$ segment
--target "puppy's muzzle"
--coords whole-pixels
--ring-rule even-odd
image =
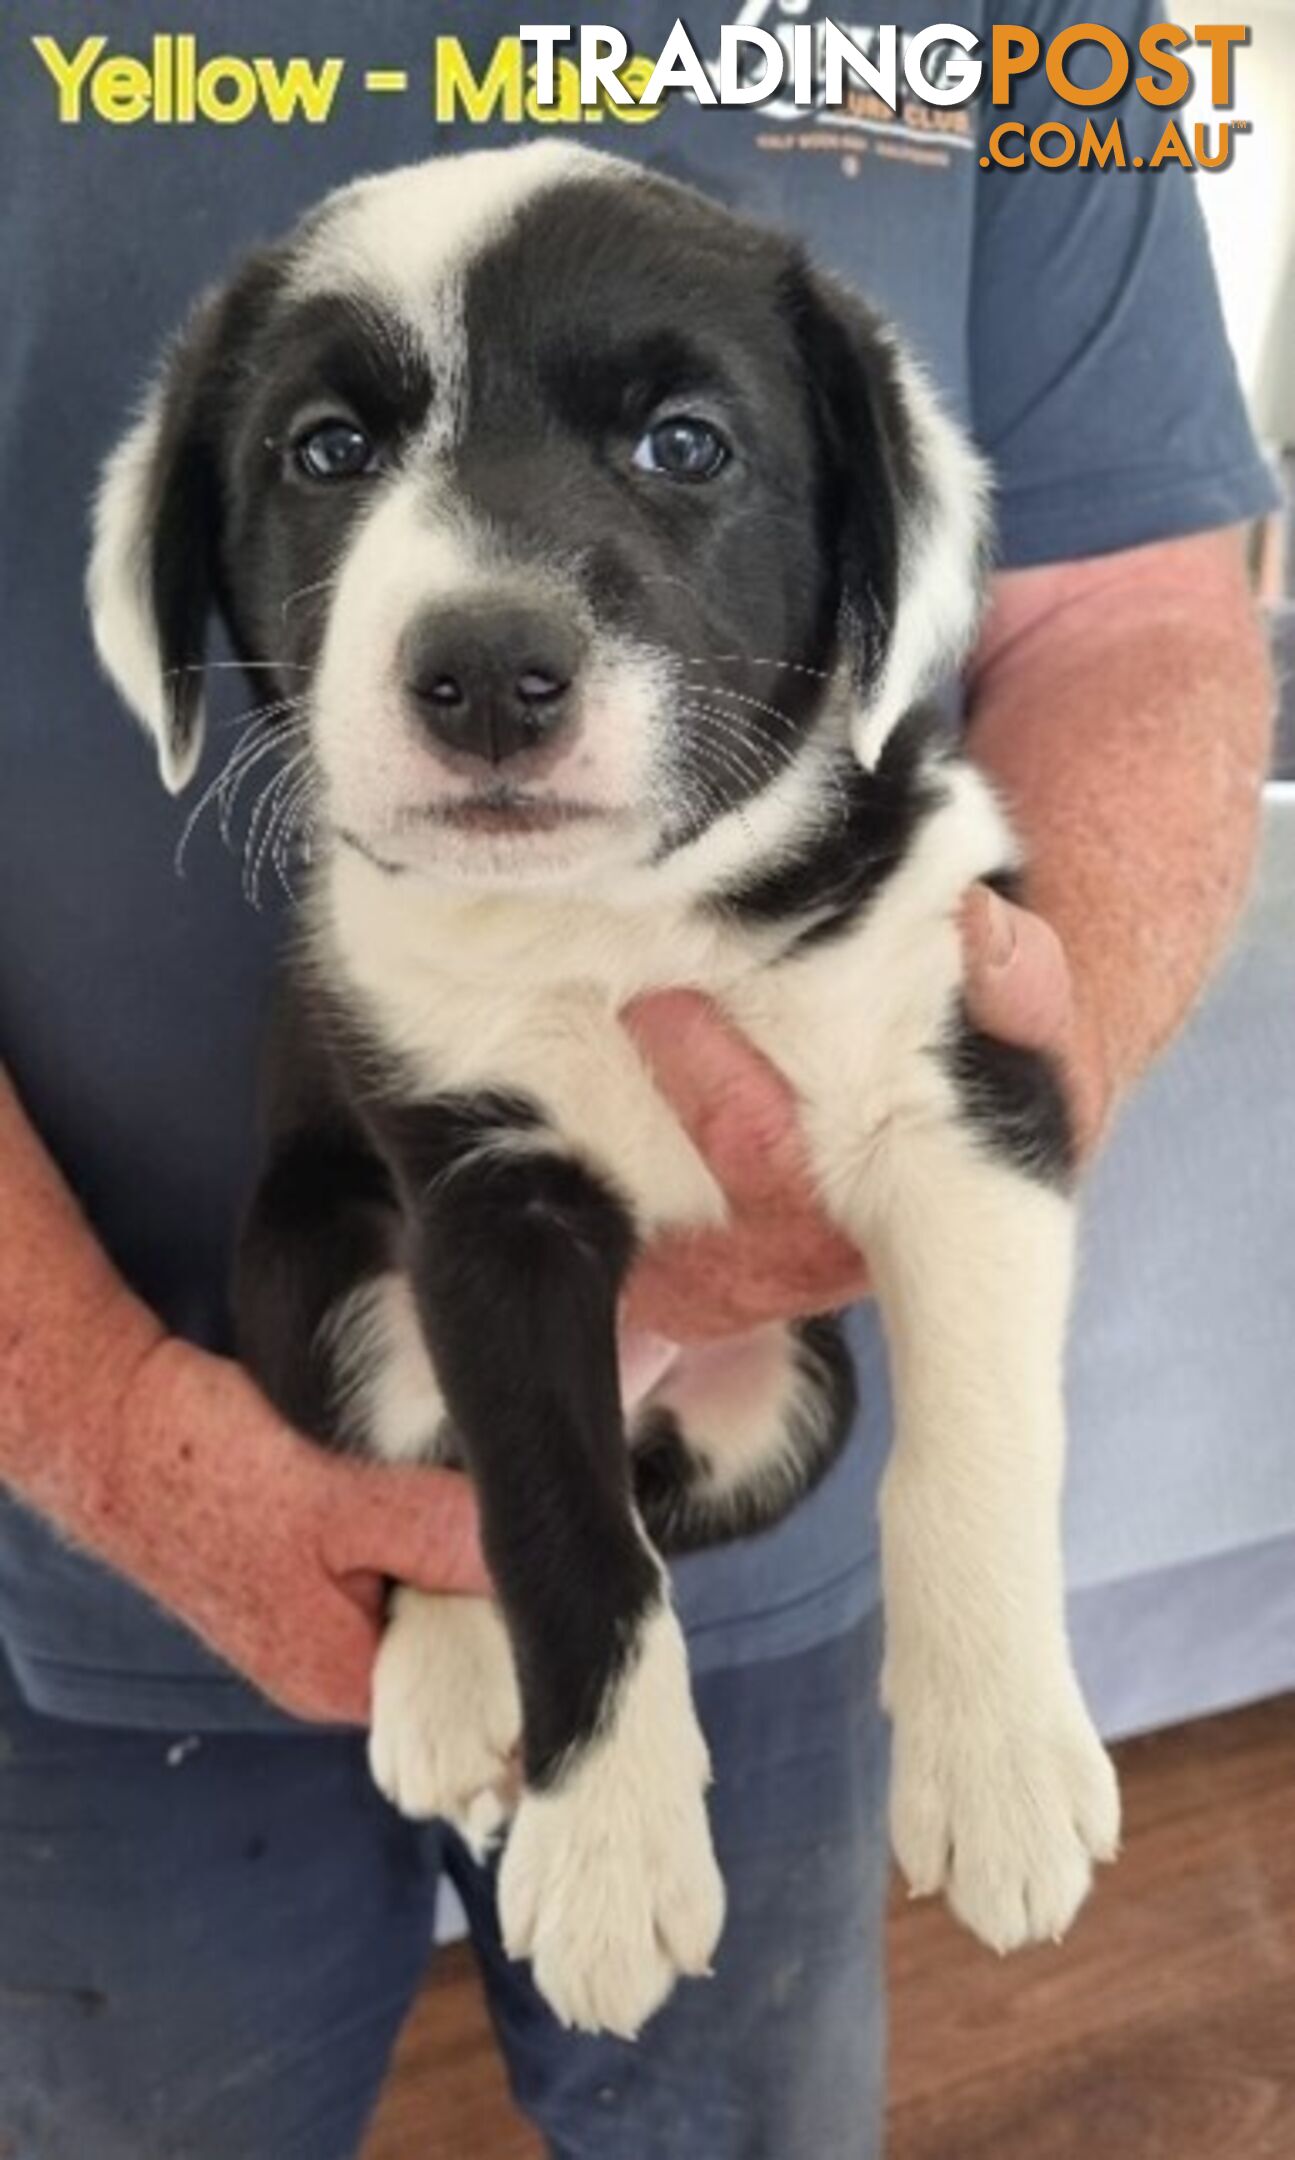
[[[410,625],[402,640],[400,662],[405,693],[420,723],[441,748],[497,767],[521,752],[550,746],[570,722],[575,706],[575,684],[584,654],[584,638],[574,626],[544,609],[517,603],[484,603],[431,610]]]

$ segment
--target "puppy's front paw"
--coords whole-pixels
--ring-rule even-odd
[[[375,1668],[369,1758],[374,1780],[392,1805],[415,1820],[442,1818],[456,1828],[479,1858],[488,1850],[507,1818],[515,1785],[520,1711],[511,1651],[497,1611],[487,1599],[430,1596],[404,1588],[397,1590]]]
[[[916,1896],[944,1889],[953,1912],[983,1941],[1002,1954],[1032,1941],[1059,1939],[1066,1932],[1089,1890],[1094,1862],[1111,1861],[1119,1850],[1120,1812],[1117,1779],[1069,1673],[1028,1696],[955,1700],[936,1689],[905,1689],[891,1704],[894,1726],[891,1803],[892,1840],[897,1861]]]
[[[725,1894],[714,1856],[704,1798],[710,1766],[683,1679],[683,1651],[672,1615],[652,1620],[650,1637],[625,1688],[612,1728],[565,1771],[555,1790],[526,1793],[508,1837],[499,1879],[499,1909],[505,1946],[512,1957],[529,1957],[538,1988],[563,2023],[589,2032],[608,2031],[630,2040],[663,2002],[680,1976],[706,1974],[721,1931]]]

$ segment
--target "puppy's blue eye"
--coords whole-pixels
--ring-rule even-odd
[[[327,419],[315,425],[298,437],[293,446],[293,455],[298,468],[310,479],[323,482],[341,481],[358,477],[372,471],[376,462],[376,448],[362,429],[353,422],[340,419]]]
[[[728,446],[716,429],[706,422],[688,415],[677,415],[658,421],[644,434],[635,447],[632,462],[637,469],[677,480],[696,482],[712,479],[727,462],[730,454]]]

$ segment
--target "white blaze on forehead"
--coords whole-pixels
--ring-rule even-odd
[[[316,749],[336,800],[348,821],[363,827],[388,821],[393,803],[416,797],[423,780],[423,757],[402,717],[398,658],[401,636],[427,606],[470,596],[489,583],[492,567],[481,530],[448,500],[438,502],[425,478],[405,478],[382,492],[348,548],[333,591],[314,696]]]
[[[640,167],[571,144],[544,142],[437,158],[359,179],[329,196],[312,223],[289,276],[288,290],[297,297],[342,293],[373,302],[392,315],[433,365],[437,385],[426,429],[432,449],[447,451],[462,426],[468,361],[463,302],[463,276],[470,263],[506,230],[513,217],[543,192],[573,178],[613,176],[630,184],[642,178]]]
[[[439,282],[460,273],[474,255],[505,230],[513,216],[546,189],[580,177],[640,176],[628,163],[569,144],[547,142],[438,158],[361,179],[336,192],[324,205],[292,274],[292,288],[299,293],[360,289],[386,295],[418,316]]]

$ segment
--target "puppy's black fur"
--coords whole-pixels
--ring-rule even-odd
[[[372,511],[374,481],[425,486],[428,516],[446,499],[509,560],[556,566],[588,623],[670,663],[677,688],[658,762],[669,799],[649,860],[663,873],[819,755],[840,686],[866,706],[887,667],[915,540],[939,516],[895,345],[863,305],[816,276],[793,245],[664,183],[552,185],[467,258],[461,272],[461,382],[374,281],[368,290],[301,277],[326,247],[333,210],[254,262],[199,312],[173,358],[161,395],[142,517],[166,704],[159,727],[178,767],[194,749],[207,616],[220,609],[261,697],[312,692],[322,669],[338,579]],[[793,1334],[802,1405],[771,1457],[725,1485],[664,1394],[625,1428],[615,1365],[615,1311],[639,1242],[634,1197],[574,1150],[523,1085],[470,1093],[411,1072],[317,956],[294,962],[270,1050],[265,1165],[243,1237],[234,1301],[243,1356],[285,1414],[323,1442],[356,1441],[332,1323],[355,1295],[395,1274],[408,1281],[445,1404],[430,1414],[422,1454],[467,1465],[480,1493],[485,1541],[519,1671],[530,1785],[551,1786],[603,1726],[663,1589],[639,1522],[664,1552],[757,1531],[795,1503],[835,1457],[852,1411],[849,1367],[833,1321],[816,1320]],[[719,869],[694,904],[788,967],[855,931],[911,857],[945,792],[950,740],[924,703],[899,719],[870,767],[840,746],[821,762],[818,815],[784,844]],[[992,1043],[961,1016],[939,1053],[970,1127],[1029,1177],[1063,1182],[1070,1167],[1065,1104],[1044,1059]],[[647,486],[630,452],[662,411],[701,412],[730,448],[710,485]],[[306,415],[340,410],[375,448],[370,481],[322,488],[303,476],[296,450]],[[413,884],[410,860],[390,839],[337,812],[326,840]],[[433,472],[421,447],[458,395],[463,401]]]

